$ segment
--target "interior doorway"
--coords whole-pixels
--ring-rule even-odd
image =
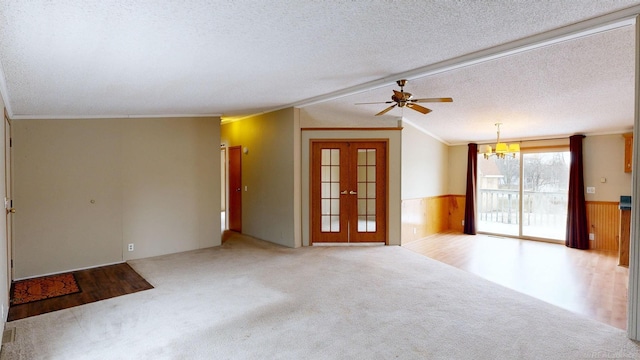
[[[311,147],[311,243],[340,243],[387,242],[387,141],[363,140],[350,140],[346,141],[313,141]]]
[[[229,152],[228,169],[228,208],[227,212],[228,218],[228,229],[237,232],[242,232],[242,160],[242,150],[241,146],[228,147]]]
[[[4,150],[5,154],[5,194],[6,222],[7,272],[8,289],[10,289],[13,278],[13,260],[12,225],[13,213],[15,212],[12,201],[12,174],[11,149],[12,145],[11,134],[11,122],[8,117],[5,109],[4,120],[5,148]]]
[[[222,146],[221,151],[220,163],[221,165],[221,187],[220,191],[221,197],[221,230],[223,233],[225,229],[227,229],[226,219],[227,203],[227,171],[226,148]]]

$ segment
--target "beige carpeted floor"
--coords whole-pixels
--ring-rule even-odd
[[[15,342],[3,345],[1,359],[368,359],[565,359],[640,358],[640,345],[627,339],[625,332],[494,284],[473,275],[398,247],[318,247],[290,249],[233,234],[221,247],[134,261],[130,264],[156,288],[150,290],[9,323],[16,331]]]

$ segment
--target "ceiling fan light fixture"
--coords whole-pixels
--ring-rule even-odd
[[[437,102],[452,102],[453,98],[426,98],[414,99],[412,94],[408,92],[404,92],[404,87],[408,81],[404,79],[396,81],[399,87],[400,85],[400,91],[394,90],[390,101],[367,103],[356,103],[356,105],[375,104],[394,104],[374,115],[376,116],[383,115],[395,107],[402,108],[406,107],[421,113],[426,114],[433,111],[416,103]]]

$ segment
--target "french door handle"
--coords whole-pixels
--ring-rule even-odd
[[[346,195],[347,194],[347,190],[345,190],[340,193],[342,195]]]
[[[353,195],[357,194],[357,192],[352,190],[352,191],[349,192],[349,194]]]

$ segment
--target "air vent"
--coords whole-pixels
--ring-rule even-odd
[[[15,340],[15,329],[17,328],[9,328],[3,332],[2,338],[2,342],[3,346],[4,344],[13,343]]]

